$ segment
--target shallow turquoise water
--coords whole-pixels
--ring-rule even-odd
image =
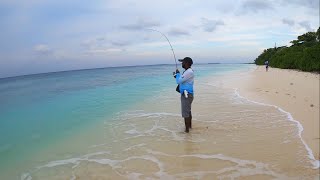
[[[106,117],[110,116],[126,109],[138,102],[160,92],[165,88],[172,88],[172,93],[176,93],[175,90],[176,85],[172,76],[172,71],[174,71],[174,65],[159,65],[153,66],[122,67],[73,71],[43,74],[0,79],[0,174],[5,174],[7,169],[13,169],[17,166],[31,161],[32,157],[40,153],[51,145],[57,143],[70,136],[76,136],[89,126],[105,121]],[[204,64],[193,66],[197,81],[204,77],[233,72],[239,70],[249,69],[253,65],[237,64]]]

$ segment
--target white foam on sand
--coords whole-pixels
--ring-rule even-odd
[[[286,114],[288,120],[293,122],[297,125],[298,129],[298,135],[308,153],[308,156],[311,161],[312,164],[314,169],[318,169],[320,166],[320,160],[316,160],[314,156],[312,151],[305,141],[303,140],[302,135],[303,127],[301,123],[293,118],[291,114],[289,112],[285,111],[281,108],[275,105],[266,104],[264,103],[258,102],[251,100],[248,99],[240,95],[237,88],[235,88],[234,91],[236,96],[249,102],[265,106],[269,106],[273,107],[277,109],[281,112],[285,114]]]
[[[277,178],[278,179],[285,179],[289,178],[285,175],[277,173],[271,170],[267,164],[250,160],[245,160],[231,157],[221,154],[192,154],[188,155],[181,155],[177,157],[186,158],[191,157],[195,158],[206,159],[215,159],[219,160],[228,161],[234,163],[235,165],[230,167],[230,166],[221,169],[217,171],[191,171],[193,172],[175,174],[175,177],[193,177],[198,179],[202,179],[204,175],[212,174],[216,174],[220,178],[225,179],[223,178],[231,179],[238,178],[242,176],[255,175],[269,175]],[[147,152],[150,154],[171,157],[176,157],[176,155],[171,155],[166,153],[155,151],[147,148]],[[222,175],[222,174],[226,174],[227,175]]]
[[[238,178],[242,176],[257,175],[269,175],[275,177],[279,179],[284,179],[288,178],[287,176],[277,173],[276,173],[269,168],[267,164],[250,160],[245,160],[231,157],[220,154],[207,155],[203,154],[195,154],[191,155],[185,155],[181,157],[195,157],[203,159],[217,159],[231,162],[236,163],[236,166],[231,167],[227,167],[217,171],[214,172],[218,174],[222,174],[228,172],[230,172],[226,175],[225,175],[218,177],[223,179],[226,178],[232,178],[230,179]]]
[[[98,152],[96,153],[88,154],[78,158],[65,159],[63,160],[52,161],[44,165],[37,167],[35,172],[40,170],[44,168],[51,168],[59,166],[68,165],[74,165],[72,169],[76,168],[80,163],[84,161],[87,162],[94,162],[99,164],[108,165],[112,167],[113,168],[122,168],[121,163],[132,160],[139,159],[150,161],[156,164],[159,169],[159,171],[153,174],[155,175],[155,176],[167,179],[173,179],[173,177],[165,172],[164,169],[164,164],[158,159],[154,156],[150,155],[132,156],[125,159],[116,160],[105,158],[92,158],[92,156],[99,154],[105,154],[102,152]],[[134,177],[135,179],[141,175],[142,174],[133,173],[129,173],[126,175],[121,175],[127,178],[131,178]],[[25,173],[21,175],[21,180],[31,180],[32,178],[30,174],[29,173]],[[75,177],[74,173],[72,173],[72,178],[70,179],[74,179]]]
[[[140,132],[135,129],[132,129],[127,131],[124,133],[131,134],[139,134]]]
[[[279,179],[286,179],[287,176],[275,172],[270,169],[267,164],[250,160],[244,160],[231,157],[221,154],[202,154],[180,155],[173,155],[148,149],[146,149],[147,154],[138,156],[131,156],[124,159],[95,158],[93,156],[101,154],[105,154],[105,152],[98,152],[84,155],[82,157],[66,159],[62,160],[52,161],[44,165],[37,168],[38,171],[44,168],[49,168],[66,165],[78,165],[82,162],[92,162],[104,165],[108,165],[114,168],[122,168],[123,163],[127,161],[139,159],[149,161],[157,165],[159,170],[156,172],[154,172],[154,175],[162,179],[174,179],[178,177],[195,177],[200,178],[206,175],[214,173],[221,178],[231,178],[231,179],[243,176],[254,175],[269,175],[275,177]],[[158,159],[157,156],[163,156],[185,158],[191,157],[195,158],[206,159],[215,159],[219,160],[228,161],[233,163],[236,165],[229,166],[216,171],[194,171],[186,173],[170,174],[166,173],[165,164]],[[125,174],[118,174],[124,178],[133,179],[138,179],[143,174],[134,172],[128,172]],[[21,176],[21,180],[31,180],[32,178],[29,173],[26,173]],[[144,146],[144,144],[140,144],[132,147],[139,147]],[[72,171],[72,175],[71,179],[75,179],[76,177]],[[76,168],[76,166],[73,166],[72,169]]]
[[[130,129],[126,129],[123,134],[129,134],[130,136],[119,139],[113,141],[120,141],[132,139],[142,137],[149,137],[158,136],[164,138],[168,138],[174,141],[182,141],[187,139],[181,132],[181,128],[182,130],[184,126],[183,123],[184,122],[180,121],[181,114],[162,112],[154,112],[150,113],[142,110],[135,110],[133,111],[128,111],[121,114],[116,118],[122,121],[111,125],[109,124],[112,128],[112,130],[121,127],[126,127],[124,128],[130,127]],[[136,120],[140,120],[143,119],[148,119],[149,122],[153,123],[143,129],[137,130],[137,126],[141,126],[137,124]],[[192,139],[188,139],[187,141],[194,142],[201,142],[206,141],[201,136],[197,136]],[[179,121],[176,121],[175,125],[168,127],[166,123],[169,118],[171,122],[179,116]],[[160,131],[168,133],[159,135]]]
[[[29,173],[26,173],[22,174],[20,179],[23,180],[32,180],[32,178],[30,174]]]
[[[122,112],[120,115],[122,120],[127,120],[133,118],[159,118],[168,116],[175,117],[179,117],[182,115],[175,113],[159,112],[152,112],[154,113],[145,112],[142,110],[134,110],[136,111]]]
[[[141,143],[141,144],[134,145],[122,151],[129,151],[138,147],[142,147],[146,145],[145,143]]]

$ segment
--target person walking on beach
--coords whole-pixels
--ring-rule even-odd
[[[182,62],[182,66],[185,70],[181,75],[178,69],[177,68],[174,74],[174,76],[178,85],[177,90],[181,95],[181,112],[185,122],[185,132],[189,134],[189,129],[192,128],[192,120],[191,105],[193,101],[194,97],[193,85],[194,83],[194,73],[191,67],[193,63],[193,61],[190,57],[186,57],[183,59],[179,59],[180,62]]]
[[[267,59],[265,62],[266,68],[266,73],[268,71],[269,61]]]

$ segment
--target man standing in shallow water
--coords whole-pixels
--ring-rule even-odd
[[[181,75],[178,69],[177,69],[175,74],[173,75],[176,79],[176,83],[179,85],[177,91],[179,91],[181,95],[181,112],[185,122],[185,132],[189,134],[189,128],[192,128],[192,120],[191,105],[193,101],[194,97],[193,85],[194,83],[194,73],[191,67],[193,63],[193,61],[190,57],[186,57],[183,59],[179,59],[180,62],[182,62],[182,66],[185,70]]]

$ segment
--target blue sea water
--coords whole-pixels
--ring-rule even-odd
[[[69,136],[79,134],[87,127],[100,122],[113,114],[122,111],[140,101],[160,92],[163,88],[172,88],[174,94],[176,85],[171,73],[175,70],[174,65],[155,65],[149,66],[116,67],[97,69],[70,71],[31,75],[0,79],[0,174],[4,174],[9,169],[13,169],[18,165],[26,163],[36,154]],[[196,77],[196,81],[208,76],[232,72],[236,70],[242,70],[250,68],[253,65],[237,64],[197,64],[193,67]]]

